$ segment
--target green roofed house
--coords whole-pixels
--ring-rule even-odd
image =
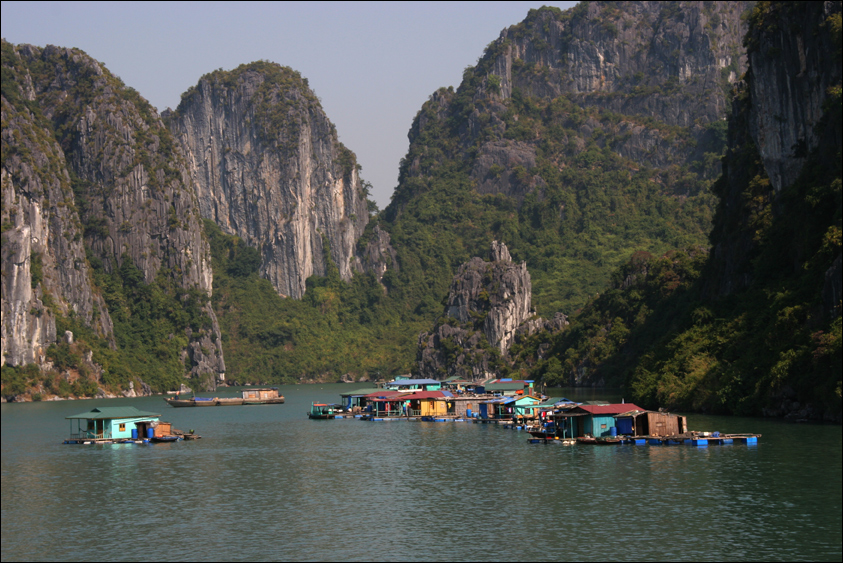
[[[97,407],[88,412],[65,417],[70,421],[70,438],[64,443],[75,444],[81,443],[104,442],[148,438],[155,434],[159,426],[170,426],[166,423],[160,423],[160,413],[145,412],[132,407]]]
[[[485,392],[488,393],[508,396],[521,395],[529,395],[533,394],[533,380],[528,380],[499,379],[485,383]]]

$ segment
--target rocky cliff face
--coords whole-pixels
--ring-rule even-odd
[[[499,38],[490,44],[477,67],[468,69],[459,92],[443,89],[434,94],[419,115],[410,132],[411,143],[422,139],[456,111],[466,119],[457,131],[463,148],[472,148],[471,157],[476,155],[471,175],[481,193],[503,193],[521,201],[526,194],[544,188],[542,178],[515,181],[515,166],[529,171],[536,166],[536,151],[542,138],[525,133],[513,135],[512,104],[530,98],[548,101],[562,96],[580,108],[598,108],[609,120],[586,116],[567,123],[565,142],[574,153],[584,149],[596,131],[612,151],[641,165],[659,168],[700,162],[706,151],[719,151],[720,146],[710,146],[710,125],[726,118],[730,87],[746,70],[746,58],[740,42],[747,28],[741,17],[752,2],[633,2],[617,3],[585,2],[565,12],[549,8],[534,11],[521,23],[503,30]],[[407,175],[426,175],[423,155],[416,155],[407,162]],[[720,168],[715,158],[696,166],[699,174],[713,179]],[[481,139],[479,150],[473,146]]]
[[[508,249],[503,243],[493,241],[488,262],[476,257],[460,267],[452,282],[445,307],[445,315],[432,331],[419,336],[417,359],[419,376],[441,378],[455,375],[469,379],[481,379],[499,374],[511,345],[518,335],[528,335],[545,328],[545,321],[536,317],[531,305],[531,286],[530,275],[524,262],[519,265],[512,262]]]
[[[111,334],[108,309],[92,288],[89,271],[90,259],[109,274],[129,262],[139,268],[144,282],[150,284],[158,277],[185,290],[199,290],[207,324],[186,334],[187,346],[181,351],[192,374],[213,379],[224,371],[218,326],[209,302],[213,282],[208,245],[203,238],[200,215],[184,158],[152,106],[82,51],[52,47],[13,46],[4,42],[3,169],[4,273],[4,335],[26,333],[20,311],[27,307],[26,265],[20,262],[30,253],[29,275],[32,294],[44,302],[43,295],[49,292],[54,310],[96,327],[101,336]],[[54,328],[44,327],[39,342],[54,340]],[[32,259],[37,256],[44,276],[33,277]],[[14,357],[26,364],[35,353],[29,352]],[[14,321],[5,314],[7,310],[18,311]],[[6,291],[7,277],[14,288]]]
[[[810,2],[800,7],[788,5],[757,12],[757,19],[746,39],[751,69],[747,82],[752,108],[749,117],[750,134],[756,145],[773,188],[778,191],[796,180],[810,152],[816,148],[825,130],[817,127],[825,111],[824,105],[830,94],[829,89],[841,82],[841,67],[830,59],[837,48],[829,17],[840,12],[839,2]],[[825,138],[826,142],[835,142],[835,136],[829,131]]]
[[[728,295],[749,287],[754,280],[752,260],[758,255],[767,231],[775,218],[792,211],[783,206],[782,190],[793,183],[802,172],[810,154],[819,148],[826,158],[836,159],[840,150],[841,122],[829,118],[829,103],[838,98],[841,75],[839,60],[839,30],[835,39],[831,20],[840,14],[840,2],[813,2],[801,4],[788,3],[761,5],[752,14],[752,27],[745,40],[751,65],[744,81],[738,85],[730,118],[728,150],[722,177],[714,187],[721,199],[711,235],[713,247],[706,284],[710,295]],[[829,292],[835,293],[831,282]]]
[[[745,28],[740,16],[750,6],[750,2],[588,2],[564,13],[547,12],[532,14],[522,23],[504,30],[492,49],[494,56],[491,72],[502,100],[511,97],[516,90],[533,96],[551,98],[566,94],[578,94],[582,103],[599,105],[624,114],[648,115],[671,125],[693,126],[695,122],[721,120],[727,108],[722,88],[737,79],[745,70],[745,61],[740,44]]]
[[[25,66],[26,56],[32,56],[37,50],[25,46],[23,57],[4,41],[3,46],[3,74],[10,79],[4,86],[2,101],[2,204],[2,344],[0,352],[0,365],[46,364],[45,349],[56,341],[56,314],[73,315],[94,327],[101,336],[112,338],[111,322],[101,297],[93,290],[78,217],[64,153],[55,140],[49,125],[39,120],[29,108],[37,100],[33,82]]]
[[[336,265],[343,280],[351,279],[355,245],[368,221],[368,210],[354,155],[338,141],[335,128],[326,117],[316,97],[298,73],[288,68],[261,62],[242,66],[231,72],[218,71],[205,76],[183,96],[182,102],[169,119],[170,127],[185,149],[202,216],[216,222],[226,233],[237,235],[249,245],[260,249],[262,256],[261,274],[270,280],[280,294],[299,298],[305,293],[305,281],[310,275],[326,275],[329,257]]]

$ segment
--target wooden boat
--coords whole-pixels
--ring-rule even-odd
[[[190,407],[195,406],[193,399],[164,398],[164,400],[171,406],[176,407]]]
[[[283,404],[285,401],[284,396],[279,394],[277,388],[273,387],[274,388],[259,388],[242,390],[243,405]]]
[[[577,444],[592,445],[618,445],[623,443],[624,439],[620,437],[602,437],[598,438],[592,437],[578,437],[576,440]]]
[[[279,395],[277,388],[257,388],[257,389],[242,390],[242,397],[206,398],[193,396],[189,399],[184,399],[177,395],[175,398],[164,398],[165,402],[174,407],[190,407],[223,406],[255,405],[264,404],[281,404],[285,402],[283,395]]]
[[[184,439],[180,436],[174,435],[155,435],[149,440],[152,442],[173,442],[178,441]]]
[[[244,398],[233,397],[231,398],[218,398],[217,400],[218,406],[236,406],[244,404]]]
[[[196,397],[192,400],[194,401],[194,406],[217,406],[218,402],[218,398],[206,398]]]
[[[314,419],[335,419],[341,410],[341,405],[337,404],[316,403],[312,403],[311,409],[308,415],[309,418]]]

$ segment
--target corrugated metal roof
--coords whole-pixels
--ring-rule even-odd
[[[421,385],[425,384],[428,385],[436,384],[440,384],[441,382],[436,380],[430,379],[407,379],[405,380],[395,380],[388,383],[387,385],[396,386]]]
[[[66,417],[68,419],[110,419],[127,418],[150,417],[161,417],[160,413],[156,413],[141,411],[133,407],[97,407],[86,413],[82,413]]]
[[[384,390],[379,390],[364,396],[367,397],[373,397],[371,398],[380,397],[391,397],[403,394],[408,391]]]
[[[485,401],[480,401],[480,403],[491,404],[506,404],[511,403],[516,401],[518,399],[515,397],[502,397],[500,398],[492,399]]]
[[[601,414],[612,415],[629,412],[633,410],[645,410],[633,404],[629,403],[623,403],[619,404],[593,405],[581,405],[572,410],[583,410],[591,414],[596,415]]]
[[[636,416],[640,414],[646,413],[648,411],[634,410],[631,410],[624,412],[615,415],[614,414],[615,418],[622,417],[629,417]],[[664,413],[662,414],[666,414],[668,413]]]
[[[530,386],[528,383],[521,381],[513,381],[515,382],[492,383],[485,385],[486,390],[491,391],[498,391],[521,390],[526,388]]]
[[[377,391],[378,389],[374,387],[370,387],[368,388],[360,389],[353,391],[340,393],[341,396],[365,396]]]

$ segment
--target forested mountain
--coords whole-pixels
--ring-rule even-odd
[[[345,284],[341,263],[333,259],[339,275],[310,278],[301,303],[281,303],[257,287],[258,279],[218,276],[217,311],[222,320],[229,365],[236,377],[336,377],[350,371],[349,377],[410,371],[418,338],[440,316],[452,277],[461,263],[486,252],[491,240],[503,241],[517,261],[526,261],[533,278],[533,304],[540,315],[572,312],[607,283],[611,271],[639,249],[660,253],[673,248],[705,244],[716,201],[708,187],[719,172],[719,159],[725,146],[725,119],[731,85],[745,69],[741,40],[746,27],[740,16],[748,3],[587,3],[565,13],[551,7],[531,12],[525,21],[502,32],[474,67],[467,68],[460,88],[437,90],[417,115],[410,131],[411,143],[391,205],[370,223],[357,245],[359,262],[367,271]],[[271,300],[273,316],[261,316]]]
[[[536,369],[551,384],[622,385],[631,388],[636,404],[726,413],[756,414],[841,421],[841,276],[841,143],[841,2],[781,3],[761,2],[753,9],[745,41],[750,68],[736,91],[729,123],[729,147],[723,162],[724,172],[713,188],[719,202],[710,239],[713,251],[675,251],[659,257],[640,252],[614,274],[610,288],[586,306],[567,333],[556,336],[546,361]]]
[[[206,381],[224,372],[229,381],[266,382],[375,378],[400,373],[525,376],[553,385],[622,385],[632,390],[637,404],[753,414],[840,417],[840,3],[660,2],[584,2],[568,11],[545,7],[505,30],[466,71],[458,88],[439,88],[416,114],[391,205],[374,217],[354,154],[342,145],[305,79],[289,68],[262,61],[205,75],[162,120],[141,97],[80,51],[3,45],[3,395],[36,384],[47,393],[85,379],[118,387],[137,380],[142,369],[155,373],[152,389],[171,388],[189,374]],[[38,375],[33,363],[66,375]],[[53,345],[69,329],[77,340]]]
[[[2,42],[2,351],[4,395],[16,395],[34,386],[35,393],[92,395],[131,387],[161,390],[179,385],[186,375],[196,377],[202,385],[211,385],[224,370],[219,328],[210,301],[212,275],[209,246],[202,233],[202,226],[185,159],[151,105],[81,50],[52,47],[15,46]]]

